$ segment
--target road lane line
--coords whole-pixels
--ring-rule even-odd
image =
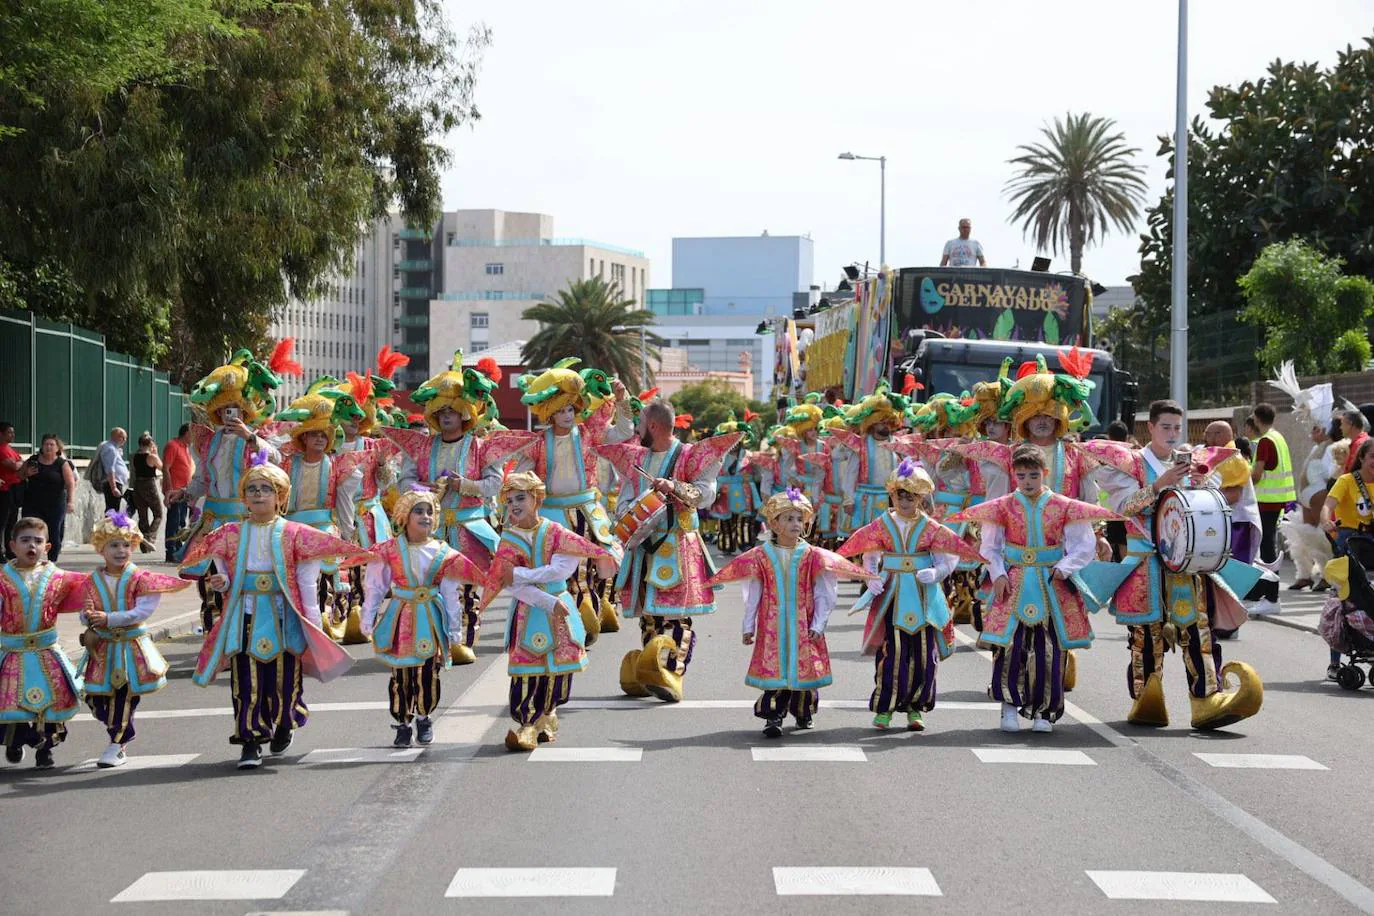
[[[625,697],[627,698],[600,698],[572,700],[560,708],[567,710],[621,709],[656,710],[746,709],[755,706],[755,699],[685,700],[678,703],[670,703]],[[939,701],[935,711],[995,711],[1001,707],[999,703],[988,701]],[[869,709],[869,699],[821,700],[820,708],[843,709]]]
[[[423,747],[404,748],[384,747],[359,747],[357,748],[328,748],[311,750],[299,762],[306,764],[394,763],[405,763],[412,762],[424,751]]]
[[[1062,749],[998,748],[971,748],[972,753],[983,763],[1004,764],[1028,764],[1082,766],[1095,766],[1096,762],[1082,751]]]
[[[628,747],[559,747],[541,746],[529,754],[529,761],[535,762],[640,762],[642,758],[642,748]]]
[[[774,867],[773,872],[776,894],[780,896],[806,895],[813,896],[886,895],[919,896],[943,896],[942,892],[929,869],[913,867]]]
[[[201,717],[227,717],[232,715],[232,707],[226,706],[174,709],[140,709],[137,714],[138,720],[190,718]],[[360,701],[356,702],[336,702],[308,703],[310,713],[325,712],[375,711],[389,710],[389,703],[385,701]],[[72,722],[95,722],[95,718],[89,712],[73,716]]]
[[[169,901],[191,901],[281,899],[306,872],[292,869],[288,870],[233,870],[148,872],[112,899],[111,903]]]
[[[615,887],[616,868],[461,868],[456,873],[445,893],[448,898],[568,897],[581,896],[613,896]]]
[[[1218,768],[1312,770],[1327,771],[1329,768],[1303,755],[1254,754],[1202,753],[1195,752],[1194,755],[1210,766]]]
[[[90,759],[73,768],[74,771],[93,771],[101,773],[116,773],[129,770],[171,768],[182,766],[198,758],[201,754],[194,753],[190,754],[154,755],[127,755],[125,765],[113,768],[98,768],[96,758]]]
[[[777,747],[751,747],[752,759],[757,762],[866,762],[867,758],[862,748],[854,745],[840,745],[822,746]]]
[[[1153,900],[1258,903],[1276,903],[1275,899],[1250,879],[1240,874],[1136,871],[1098,871],[1090,870],[1085,873],[1110,900]]]

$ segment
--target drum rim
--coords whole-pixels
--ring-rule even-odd
[[[1155,551],[1165,569],[1174,575],[1201,575],[1219,571],[1231,558],[1230,530],[1233,523],[1233,511],[1218,487],[1165,487],[1157,496],[1151,527],[1151,532],[1156,546]],[[1221,549],[1215,565],[1204,569],[1190,569],[1196,546],[1196,533],[1191,526],[1187,526],[1188,554],[1189,559],[1176,570],[1158,550],[1158,528],[1161,515],[1160,506],[1170,494],[1179,494],[1178,501],[1186,519],[1197,512],[1183,495],[1201,491],[1208,491],[1220,509],[1227,526],[1226,534],[1221,538]]]

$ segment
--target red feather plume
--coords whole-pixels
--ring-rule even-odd
[[[494,382],[500,382],[503,376],[503,372],[492,357],[483,357],[477,361],[476,369],[489,377]]]
[[[388,380],[392,378],[397,370],[409,364],[410,356],[392,350],[389,344],[382,347],[377,356],[377,376]]]
[[[373,389],[370,370],[365,377],[351,371],[347,371],[347,378],[350,384],[351,393],[355,401],[360,405],[364,403],[372,397]]]
[[[1082,353],[1076,345],[1068,353],[1060,352],[1058,358],[1060,365],[1070,374],[1079,379],[1083,379],[1089,375],[1093,366],[1094,358],[1092,353]]]
[[[759,414],[745,408],[743,420],[747,423],[759,418]]]
[[[1022,363],[1017,372],[1016,379],[1019,380],[1038,371],[1038,364],[1033,361],[1028,361]]]
[[[424,422],[424,415],[420,413],[412,413],[407,415],[407,421],[410,423],[419,423]]]
[[[295,337],[286,337],[279,341],[274,348],[268,362],[269,369],[275,374],[299,377],[303,375],[303,368],[300,363],[293,359],[293,353],[295,341]]]
[[[647,402],[657,396],[659,392],[659,387],[654,387],[641,392],[638,396],[638,399],[642,402]]]
[[[690,414],[684,414],[686,413],[676,415],[674,423],[675,428],[682,429],[689,429],[694,419],[694,417]]]
[[[924,386],[916,380],[915,376],[911,373],[906,373],[904,379],[901,394],[905,395],[909,395],[918,390],[923,390]]]

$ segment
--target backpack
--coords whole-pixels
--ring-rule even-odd
[[[101,459],[99,448],[96,455],[91,460],[85,472],[85,478],[98,493],[106,490],[106,481],[107,475]]]

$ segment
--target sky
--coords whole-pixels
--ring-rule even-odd
[[[1014,171],[1007,161],[1058,114],[1084,111],[1114,119],[1147,170],[1149,205],[1164,191],[1166,161],[1155,153],[1175,122],[1177,6],[1175,0],[892,2],[784,0],[579,0],[444,0],[455,28],[483,21],[493,32],[475,93],[482,119],[447,138],[453,160],[443,183],[445,209],[491,208],[552,214],[555,235],[590,238],[644,251],[651,260],[651,287],[671,286],[671,241],[674,236],[810,235],[815,245],[816,282],[833,289],[844,263],[879,260],[879,163],[837,160],[840,152],[887,157],[887,262],[897,267],[934,265],[960,217],[968,216],[992,266],[1028,268],[1036,251],[1010,217],[1003,187]],[[1338,51],[1374,33],[1374,0],[1195,0],[1190,4],[1188,102],[1190,115],[1203,113],[1209,88],[1260,78],[1275,58],[1333,64]],[[1138,233],[1114,234],[1085,252],[1084,271],[1100,283],[1116,286],[1138,270]],[[1063,251],[1051,269],[1068,269]]]

